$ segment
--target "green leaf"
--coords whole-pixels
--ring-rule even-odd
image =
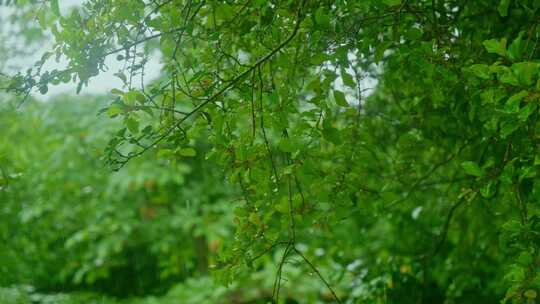
[[[519,84],[519,80],[517,78],[515,74],[510,68],[503,66],[499,67],[498,66],[497,73],[496,71],[498,80],[502,83],[507,84],[514,86],[516,86]]]
[[[84,81],[80,81],[77,85],[76,90],[76,94],[79,94],[81,91],[84,83],[82,82]]]
[[[127,82],[127,78],[126,75],[122,72],[118,72],[113,74],[114,75],[121,79],[124,84],[128,83]]]
[[[470,71],[476,76],[482,79],[486,79],[486,80],[491,78],[491,75],[489,66],[485,64],[475,64],[470,67],[469,66],[469,71]]]
[[[509,232],[520,232],[522,228],[520,222],[514,219],[510,219],[512,220],[508,220],[505,224],[502,225],[502,229]]]
[[[521,109],[518,115],[519,120],[523,122],[527,120],[537,109],[537,107],[536,103],[528,102],[525,107],[521,108]]]
[[[502,38],[501,40],[493,39],[484,41],[483,44],[486,49],[489,53],[493,53],[505,57],[507,56],[506,48],[506,44],[507,42],[506,38]]]
[[[495,192],[495,183],[492,181],[490,181],[482,187],[480,189],[480,194],[485,198],[490,198]]]
[[[289,211],[289,203],[288,198],[287,198],[283,197],[285,198],[280,199],[278,203],[274,205],[274,209],[279,212],[282,213],[287,214]]]
[[[522,100],[524,97],[528,96],[528,92],[524,90],[511,96],[507,101],[504,108],[505,112],[513,114],[519,112],[520,108],[520,104]]]
[[[351,75],[344,70],[346,69],[342,69],[341,72],[341,77],[344,84],[350,88],[355,89],[356,87],[356,83]]]
[[[540,64],[532,62],[519,62],[521,63],[516,63],[512,65],[512,70],[517,79],[519,84],[526,86],[531,86],[533,83],[535,78],[538,73],[540,68]]]
[[[533,262],[533,258],[531,254],[528,252],[524,251],[523,253],[522,251],[517,259],[517,261],[518,263],[524,266],[528,266],[529,264]]]
[[[38,10],[36,17],[40,26],[42,29],[46,29],[47,26],[45,12],[47,11],[39,9],[41,10]]]
[[[507,137],[518,129],[519,129],[521,125],[520,125],[518,121],[514,120],[507,120],[503,122],[502,121],[501,127],[501,131],[500,131],[502,139],[503,138],[507,138]]]
[[[156,155],[157,158],[169,158],[173,156],[174,154],[174,152],[170,149],[159,149],[159,150]]]
[[[106,111],[109,116],[110,117],[114,117],[122,113],[123,113],[123,109],[120,105],[116,104],[110,104],[112,105],[107,108],[107,111]]]
[[[540,165],[540,156],[538,153],[535,157],[533,165],[534,164],[536,166]]]
[[[383,0],[383,3],[389,6],[394,6],[399,5],[401,4],[401,0]]]
[[[537,293],[536,291],[532,289],[528,289],[528,290],[524,292],[524,296],[529,299],[529,300],[534,299],[537,297]],[[532,261],[532,258],[531,259]]]
[[[196,150],[193,148],[190,147],[186,148],[182,148],[177,151],[177,154],[181,156],[188,157],[195,157],[197,154]]]
[[[145,96],[139,91],[137,90],[133,90],[133,89],[123,94],[123,99],[126,104],[131,105],[135,105],[136,102],[143,104],[146,100]]]
[[[54,14],[58,16],[62,15],[60,13],[60,12],[58,0],[50,0],[51,8]]]
[[[391,48],[391,42],[387,41],[387,42],[377,44],[375,51],[374,58],[377,63],[381,61],[384,57],[385,51]]]
[[[139,122],[131,116],[132,117],[126,117],[126,120],[125,118],[124,122],[129,131],[133,134],[137,134],[139,131]]]
[[[326,139],[330,142],[336,145],[338,145],[342,142],[339,130],[325,123],[322,124],[326,124],[325,125],[322,131],[322,133],[325,139]]]
[[[47,84],[44,84],[39,87],[39,92],[44,95],[45,94],[48,92],[48,88]]]
[[[347,101],[346,100],[344,93],[338,90],[334,90],[334,96],[336,103],[340,106],[344,107],[348,107],[349,105]]]
[[[508,52],[507,52],[510,59],[515,61],[516,60],[520,59],[522,56],[523,50],[523,46],[522,39],[525,32],[521,31],[518,35],[518,37],[512,41],[508,48]]]
[[[410,40],[415,41],[413,40],[418,40],[422,38],[423,34],[422,30],[418,28],[412,28],[408,30],[407,30],[405,34],[405,37]]]
[[[328,55],[324,53],[315,53],[310,59],[310,63],[314,65],[319,65],[323,63],[329,59]]]
[[[255,226],[260,227],[262,223],[260,218],[258,214],[255,212],[251,212],[248,218],[249,222],[250,222],[255,225]]]
[[[501,0],[499,3],[499,4],[497,9],[499,13],[502,17],[506,17],[508,14],[508,9],[510,4],[510,0]]]
[[[315,13],[315,20],[317,24],[321,29],[325,29],[329,27],[330,25],[331,18],[330,17],[327,13],[327,11],[323,6],[319,7]]]
[[[536,170],[534,167],[530,166],[526,166],[521,168],[518,180],[521,182],[522,180],[526,179],[530,179],[536,177]]]
[[[289,153],[295,152],[297,149],[297,148],[289,138],[284,137],[282,138],[281,138],[278,144],[278,147],[281,151]]]
[[[467,174],[475,176],[480,177],[484,175],[484,171],[474,162],[470,161],[466,161],[462,163],[461,166]]]
[[[125,93],[122,91],[118,89],[114,88],[110,91],[110,92],[115,95],[117,95],[121,96]]]

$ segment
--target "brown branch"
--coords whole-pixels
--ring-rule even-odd
[[[287,242],[286,248],[278,265],[278,269],[274,280],[273,289],[272,295],[273,303],[277,303],[278,302],[281,285],[282,273],[283,267],[290,252],[294,247],[292,243],[291,242]]]
[[[323,282],[326,287],[331,293],[335,300],[339,303],[343,303],[329,283],[322,275],[320,272],[310,260],[295,247],[293,247],[293,249],[309,266],[317,275],[322,282]]]
[[[470,144],[471,140],[466,140],[464,144],[460,146],[457,152],[450,154],[447,158],[440,162],[436,164],[425,174],[416,180],[407,193],[403,197],[392,202],[383,208],[390,208],[398,204],[407,200],[413,192],[414,193],[420,187],[422,183],[428,179],[436,170],[443,166],[447,164],[451,161],[462,152],[464,148]]]
[[[520,185],[518,181],[514,186],[514,190],[520,213],[521,225],[526,225],[528,221],[528,214],[526,205],[522,198],[521,193]]]
[[[270,164],[274,174],[276,184],[279,184],[279,179],[276,166],[274,162],[273,154],[272,152],[266,132],[266,130],[264,122],[264,111],[262,94],[263,90],[263,81],[261,73],[262,73],[259,66],[258,70],[259,82],[259,91],[260,113],[260,125],[262,132],[263,137],[270,162]]]
[[[455,212],[465,201],[466,196],[463,196],[451,207],[448,213],[438,240],[432,252],[429,256],[430,258],[436,255],[440,250],[444,244],[446,240],[448,233],[451,221],[453,217]]]

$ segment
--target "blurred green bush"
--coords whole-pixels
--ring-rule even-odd
[[[23,113],[4,105],[0,113],[0,166],[3,178],[0,194],[0,286],[16,282],[28,284],[40,289],[75,289],[86,286],[114,295],[136,295],[142,293],[164,293],[173,283],[196,274],[206,274],[223,239],[231,237],[231,211],[228,205],[234,190],[226,187],[222,175],[207,161],[202,161],[199,156],[165,160],[152,153],[138,159],[119,172],[112,172],[101,160],[102,150],[115,123],[94,114],[105,104],[98,99],[73,102],[66,97],[56,101],[44,104],[32,103]],[[204,143],[193,143],[195,149],[204,150]]]

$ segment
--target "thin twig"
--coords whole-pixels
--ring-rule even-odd
[[[322,282],[323,282],[326,287],[331,293],[335,300],[339,303],[343,303],[329,283],[322,275],[320,272],[308,258],[301,252],[295,247],[293,247],[293,249],[309,266],[317,275]]]

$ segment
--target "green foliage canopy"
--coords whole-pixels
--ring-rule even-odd
[[[239,187],[244,197],[234,208],[235,234],[218,262],[219,276],[224,282],[232,282],[272,252],[280,252],[272,297],[278,299],[282,285],[295,285],[281,280],[291,258],[300,262],[296,266],[314,274],[336,302],[343,298],[368,301],[429,302],[490,303],[499,298],[512,302],[533,301],[540,287],[539,256],[539,187],[536,176],[539,164],[537,127],[539,90],[538,29],[540,2],[535,0],[335,1],[274,1],[88,0],[81,10],[75,10],[50,27],[56,42],[53,50],[43,56],[43,61],[59,55],[70,61],[67,69],[44,71],[38,69],[2,79],[8,90],[23,94],[35,89],[45,93],[49,85],[74,81],[80,89],[107,68],[103,60],[111,55],[126,65],[117,75],[125,85],[112,91],[114,101],[103,111],[123,124],[107,145],[106,160],[116,170],[152,151],[165,157],[191,156],[200,153],[190,142],[204,133],[213,148],[204,156],[225,168],[228,182]],[[147,84],[144,78],[144,67],[153,49],[162,54],[163,70],[161,79]],[[366,79],[378,80],[372,95],[366,95]],[[326,263],[341,265],[333,271],[318,271]],[[357,271],[345,272],[345,265],[363,264]],[[58,1],[52,0],[49,7],[59,16]],[[321,258],[316,249],[325,249]],[[358,287],[355,282],[369,282]]]

